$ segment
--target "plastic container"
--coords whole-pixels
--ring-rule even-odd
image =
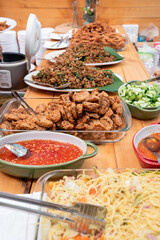
[[[124,124],[121,129],[117,130],[105,131],[96,131],[76,130],[56,130],[56,132],[63,132],[65,133],[74,135],[84,140],[91,141],[95,143],[117,142],[119,142],[125,135],[125,133],[131,128],[132,124],[132,118],[129,110],[127,106],[124,102],[121,101],[123,112]],[[18,101],[14,99],[12,99],[8,101],[0,108],[0,125],[3,121],[5,113],[9,113],[12,109],[18,109],[20,105]],[[48,102],[52,100],[54,98],[25,98],[25,100],[30,106],[34,108],[39,104]],[[4,129],[0,128],[1,133],[4,135],[21,132],[26,130],[14,130]],[[34,105],[32,104],[35,103]]]

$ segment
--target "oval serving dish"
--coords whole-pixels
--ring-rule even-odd
[[[29,132],[26,132],[14,134],[0,138],[0,145],[4,144],[5,143],[11,143],[21,141],[37,139],[50,140],[66,143],[69,143],[75,145],[81,149],[83,153],[81,156],[73,160],[64,163],[48,165],[28,165],[16,164],[2,160],[0,157],[0,170],[5,173],[16,177],[31,178],[37,178],[44,174],[45,173],[53,170],[60,169],[73,168],[71,169],[79,168],[81,167],[84,161],[84,159],[92,157],[97,154],[98,148],[97,150],[97,146],[92,143],[85,141],[84,141],[77,137],[70,135],[62,133],[58,133],[46,131],[33,131]],[[87,146],[91,146],[94,150],[91,154],[86,154],[87,150]],[[1,148],[3,147],[2,145]]]
[[[133,138],[132,142],[134,150],[138,158],[139,162],[141,166],[141,167],[146,168],[160,168],[160,163],[151,159],[147,158],[140,153],[137,148],[140,141],[146,137],[154,133],[160,133],[160,122],[156,122],[152,124],[143,128],[136,132]]]

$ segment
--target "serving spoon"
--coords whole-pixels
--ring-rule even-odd
[[[15,143],[7,143],[2,145],[5,147],[15,155],[19,158],[20,157],[25,157],[29,151],[29,149],[19,144]]]
[[[127,82],[126,85],[133,83],[141,84],[142,83],[154,82],[155,81],[160,80],[160,76],[153,78],[142,81],[138,80],[132,80]]]
[[[158,161],[159,164],[160,162],[160,154],[158,152],[160,149],[160,140],[158,138],[152,137],[147,137],[143,139],[143,144],[144,142],[145,148],[146,146],[148,150],[149,149],[152,153],[153,151],[153,153],[156,157]]]
[[[52,84],[42,83],[38,82],[26,79],[24,79],[25,81],[35,84],[45,86],[51,87],[55,89],[64,89],[68,87],[71,83],[70,82],[62,85],[56,86],[50,85]]]

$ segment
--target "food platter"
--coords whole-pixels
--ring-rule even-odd
[[[34,72],[30,73],[24,77],[24,80],[26,84],[34,88],[47,91],[64,92],[78,92],[82,90],[83,89],[71,89],[67,88],[63,89],[57,89],[50,87],[43,86],[36,84],[28,82],[27,80],[31,81],[32,79],[32,75],[37,75],[39,71],[32,71]],[[99,87],[100,90],[103,90],[111,92],[117,92],[119,87],[124,84],[122,77],[117,74],[113,74],[114,76],[114,82],[112,84],[104,86],[105,87]],[[88,91],[92,91],[93,89],[93,88],[91,89],[87,89]]]
[[[69,46],[69,42],[66,42],[64,41],[59,44],[59,42],[53,41],[54,42],[50,41],[45,41],[45,42],[43,46],[44,48],[49,49],[54,49],[52,50],[57,49],[61,49],[65,48]]]
[[[60,39],[68,37],[71,38],[72,36],[72,35],[68,33],[63,33],[65,34],[61,33],[57,34],[59,33],[51,33],[50,38],[54,40],[62,40]]]
[[[51,52],[45,55],[45,59],[51,62],[55,62],[56,60],[54,59],[65,52],[65,50],[61,50],[57,51]],[[123,61],[124,57],[123,59],[115,61],[110,62],[94,63],[86,63],[86,65],[91,66],[104,66],[117,64]],[[123,56],[119,54],[122,58]]]
[[[17,23],[16,22],[15,20],[8,18],[0,17],[0,23],[3,22],[7,21],[6,22],[6,24],[10,26],[9,27],[2,31],[0,31],[0,33],[3,33],[9,30],[10,30],[15,27]]]
[[[55,62],[55,59],[54,58],[59,56],[60,55],[66,51],[64,50],[59,50],[57,51],[51,52],[45,55],[45,59],[50,61],[51,62]]]

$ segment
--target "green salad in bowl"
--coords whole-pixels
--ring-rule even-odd
[[[136,118],[145,120],[154,118],[158,116],[160,112],[160,89],[157,83],[151,84],[146,83],[142,82],[136,83],[138,82],[131,82],[123,85],[119,88],[118,93],[120,97],[128,106],[131,112],[132,116]]]

